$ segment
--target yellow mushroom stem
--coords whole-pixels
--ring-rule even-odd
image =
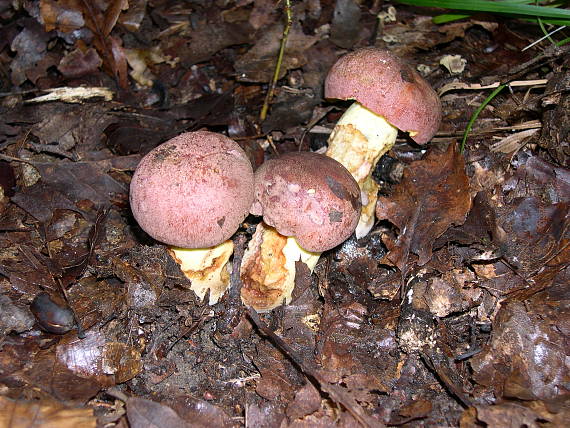
[[[245,252],[242,261],[240,275],[242,282],[241,298],[243,303],[259,312],[267,312],[284,303],[289,304],[295,284],[295,262],[300,261],[304,262],[312,272],[320,256],[320,253],[309,252],[300,247],[294,238],[281,235],[273,228],[263,222],[259,223]]]
[[[191,289],[202,301],[209,289],[209,303],[211,305],[216,304],[229,286],[230,282],[229,260],[234,250],[234,244],[230,239],[216,246],[202,249],[189,249],[173,247],[168,247],[168,252],[179,265],[183,273],[191,282]]]
[[[379,187],[371,176],[380,158],[394,146],[397,135],[397,128],[392,125],[383,117],[374,113],[356,101],[347,109],[338,122],[329,137],[327,155],[341,163],[352,175],[358,183],[361,190],[362,204],[361,216],[355,232],[357,239],[366,236],[374,225],[375,219],[374,215]]]

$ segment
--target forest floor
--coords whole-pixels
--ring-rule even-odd
[[[0,427],[349,427],[364,426],[561,427],[570,421],[569,381],[570,339],[570,169],[570,58],[567,47],[555,47],[548,39],[524,50],[543,35],[536,23],[484,14],[437,26],[431,18],[441,12],[384,1],[322,0],[292,1],[292,24],[280,76],[266,120],[258,119],[273,74],[285,22],[283,3],[272,0],[130,0],[43,0],[39,2],[0,0],[0,341]],[[255,168],[275,153],[321,149],[347,104],[323,99],[323,82],[332,64],[345,53],[367,45],[389,50],[419,71],[441,97],[444,118],[437,134],[427,145],[417,145],[404,132],[380,162],[374,176],[381,186],[380,200],[391,208],[366,237],[349,241],[323,254],[312,275],[300,268],[292,303],[257,317],[239,301],[240,277],[232,276],[232,290],[213,306],[199,300],[165,247],[138,228],[129,208],[128,192],[131,176],[142,156],[161,143],[183,132],[203,129],[224,133],[241,144]],[[234,270],[260,218],[249,216],[235,236]],[[497,85],[509,83],[480,113],[461,153],[461,138],[473,113]]]

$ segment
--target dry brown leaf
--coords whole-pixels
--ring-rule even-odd
[[[14,401],[4,397],[0,397],[0,427],[15,428],[95,428],[97,420],[93,413],[93,409],[67,407],[61,404],[54,402],[36,402]]]
[[[101,333],[91,330],[84,339],[75,339],[64,341],[57,346],[57,359],[78,376],[95,380],[100,383],[108,386],[123,382],[137,375],[142,370],[142,363],[140,353],[137,349],[125,344],[108,340]]]
[[[463,158],[452,143],[446,152],[440,153],[432,150],[425,159],[412,163],[405,171],[403,179],[390,197],[379,197],[376,209],[378,220],[387,219],[399,228],[400,235],[395,245],[386,257],[402,271],[411,251],[419,256],[418,265],[423,265],[429,261],[432,255],[432,243],[452,225],[459,225],[463,223],[471,207],[471,196]]]
[[[240,57],[234,64],[237,74],[237,80],[253,82],[268,82],[273,75],[283,29],[283,25],[279,23],[264,31],[257,43],[245,54]],[[282,78],[288,70],[302,67],[307,61],[305,51],[318,41],[318,37],[304,34],[300,25],[294,24],[291,28],[280,72],[279,78]]]
[[[134,397],[127,400],[127,415],[131,428],[190,428],[196,425],[185,421],[171,408],[160,403],[142,398]]]

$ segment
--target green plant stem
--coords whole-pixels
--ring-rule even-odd
[[[266,119],[270,103],[273,97],[275,88],[278,81],[282,63],[285,49],[287,42],[290,29],[292,25],[292,13],[290,0],[284,0],[284,9],[286,17],[286,23],[282,34],[282,38],[274,74],[264,101],[260,114],[260,120],[263,121]]]
[[[475,111],[471,117],[464,132],[460,147],[460,152],[463,153],[466,141],[474,123],[482,111],[494,97],[500,93],[508,84],[502,84],[493,90],[493,91],[482,103]]]

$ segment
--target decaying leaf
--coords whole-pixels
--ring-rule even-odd
[[[255,45],[235,63],[238,80],[252,82],[269,82],[274,72],[277,55],[280,45],[280,38],[283,31],[283,25],[279,23],[274,25],[271,29],[263,33],[263,35]],[[285,72],[290,69],[300,68],[308,61],[304,52],[319,40],[315,36],[305,35],[298,24],[294,24],[290,31],[287,45],[281,70],[280,78],[284,76]]]
[[[411,251],[419,256],[418,265],[423,265],[431,259],[433,242],[452,225],[458,225],[463,223],[471,207],[471,197],[468,178],[465,171],[463,158],[452,143],[445,153],[438,153],[433,149],[425,159],[412,163],[404,173],[403,179],[390,197],[379,197],[376,211],[377,219],[388,220],[399,228],[400,234],[394,246],[386,257],[402,271]]]
[[[132,428],[190,428],[194,425],[183,420],[172,408],[154,401],[142,398],[134,397],[127,400],[127,417]]]
[[[14,401],[5,397],[0,397],[0,426],[8,428],[96,428],[97,422],[92,408],[78,408],[68,407],[62,404],[51,401],[38,402],[34,401]]]

